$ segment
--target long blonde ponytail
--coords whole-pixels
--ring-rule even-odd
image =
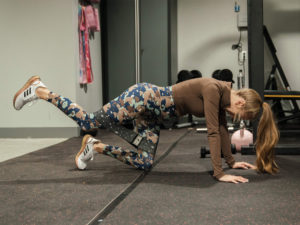
[[[275,123],[273,114],[269,105],[264,101],[262,105],[263,110],[262,115],[259,122],[257,132],[257,137],[255,145],[256,145],[256,153],[257,157],[256,162],[258,172],[265,172],[273,174],[278,172],[278,167],[275,161],[274,156],[274,148],[277,143],[279,139],[279,132]]]
[[[256,143],[255,141],[257,159],[256,160],[257,171],[262,172],[266,172],[272,174],[278,172],[278,167],[275,161],[274,148],[277,143],[279,139],[279,132],[275,123],[273,113],[268,103],[262,101],[261,97],[255,90],[251,89],[243,89],[236,91],[237,95],[245,99],[245,105],[244,109],[246,113],[250,118],[254,119],[258,117],[260,113],[259,113],[262,109],[262,113],[258,125]]]

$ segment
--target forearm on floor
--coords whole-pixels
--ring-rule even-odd
[[[231,143],[227,127],[226,127],[223,125],[221,125],[220,128],[221,143],[221,147],[222,153],[226,162],[228,165],[228,166],[232,167],[235,162],[235,160],[233,156],[232,155],[231,147]]]
[[[213,169],[213,176],[218,179],[224,175],[224,173],[222,167],[221,150],[221,141],[219,133],[218,134],[214,134],[208,135],[209,146],[210,148],[211,161]]]

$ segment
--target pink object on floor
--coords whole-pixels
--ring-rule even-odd
[[[231,139],[231,143],[234,144],[235,144],[236,148],[237,151],[241,151],[241,146],[250,146],[248,145],[253,144],[253,134],[249,131],[246,129],[242,129],[235,131],[232,135]]]

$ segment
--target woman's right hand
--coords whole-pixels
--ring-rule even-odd
[[[224,182],[228,182],[237,184],[238,183],[245,183],[249,182],[249,180],[241,176],[238,176],[225,174],[225,175],[218,179],[220,181]]]

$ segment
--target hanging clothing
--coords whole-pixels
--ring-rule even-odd
[[[79,83],[81,84],[85,84],[92,83],[94,79],[92,68],[92,62],[90,52],[90,48],[89,37],[91,32],[96,32],[100,31],[99,18],[98,9],[97,9],[90,5],[85,7],[86,6],[83,6],[79,5],[78,17],[79,25],[78,23],[79,41],[79,54],[80,68]]]

